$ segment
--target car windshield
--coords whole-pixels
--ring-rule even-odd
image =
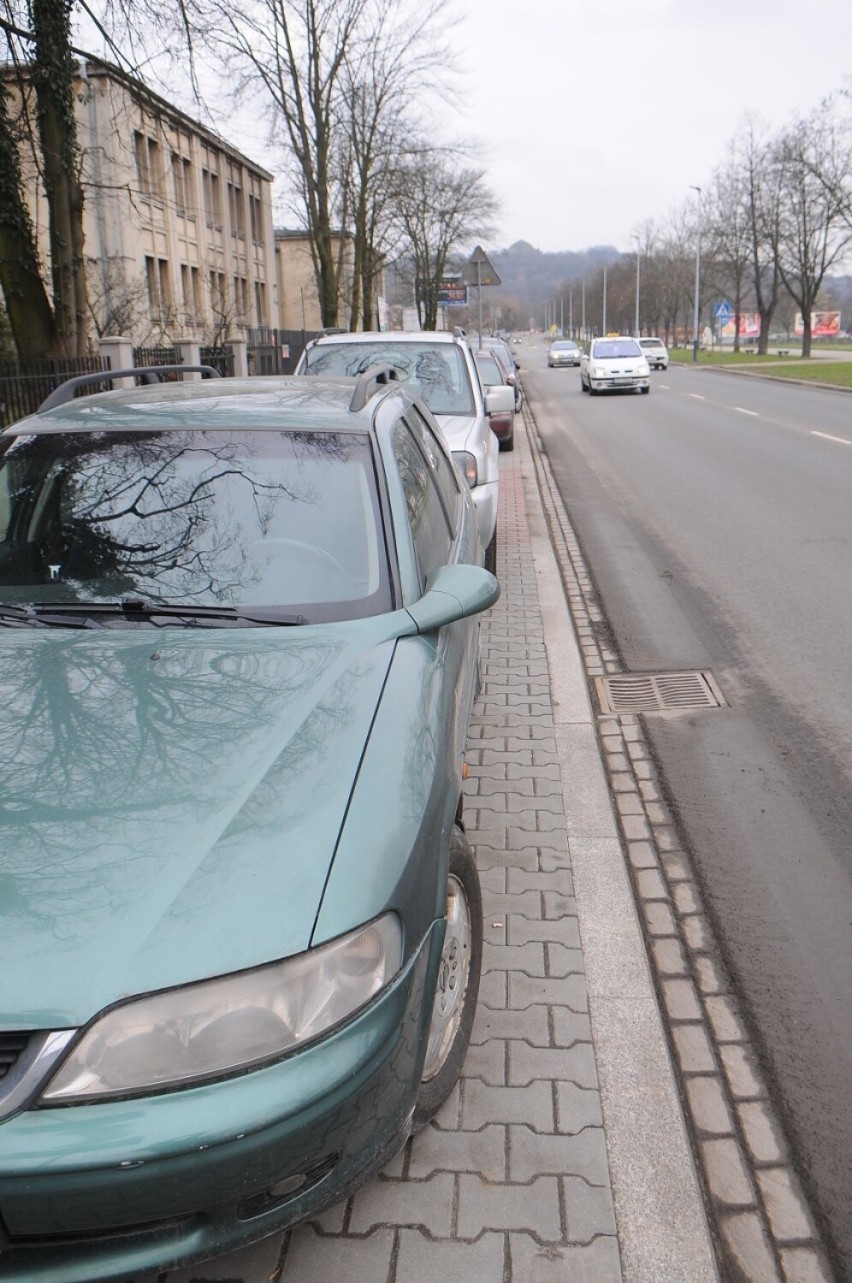
[[[370,440],[365,434],[236,430],[38,434],[0,437],[0,601],[3,605],[140,602],[187,608],[268,608],[312,622],[374,614],[391,608],[388,563],[380,516]]]
[[[390,365],[415,386],[417,392],[434,414],[474,414],[475,408],[470,379],[462,351],[457,345],[425,342],[397,342],[378,339],[367,342],[321,343],[307,350],[305,373],[313,375],[336,376],[357,376],[373,365]]]
[[[634,357],[642,355],[641,349],[636,341],[632,339],[621,339],[617,340],[603,340],[597,341],[593,344],[592,357],[599,359],[620,359]]]
[[[560,351],[572,351],[576,350],[577,346],[575,343],[567,341],[562,342],[554,342],[551,346],[551,350]]]

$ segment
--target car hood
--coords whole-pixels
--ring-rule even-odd
[[[308,948],[349,797],[400,631],[389,616],[321,627],[113,632],[17,630],[0,633],[0,1025],[11,1028],[79,1026],[103,1007],[126,996],[257,965]]]
[[[479,417],[475,414],[459,415],[434,414],[451,451],[462,451],[466,450],[475,453],[481,453],[481,438],[482,432],[478,428]]]

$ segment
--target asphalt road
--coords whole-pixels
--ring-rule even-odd
[[[625,671],[711,670],[729,707],[673,719],[645,718],[671,803],[682,827],[793,1147],[803,1181],[834,1251],[839,1276],[852,1278],[852,714],[852,396],[685,366],[654,374],[651,394],[582,395],[577,369],[547,370],[544,346],[518,348],[525,383],[557,481],[599,592]]]

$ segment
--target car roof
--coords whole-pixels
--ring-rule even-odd
[[[656,337],[652,337],[643,337],[638,340],[640,344],[644,343],[649,344],[659,344],[660,346],[664,346],[663,342],[660,338]]]
[[[304,431],[325,430],[362,433],[371,429],[376,399],[397,396],[411,402],[416,399],[400,380],[377,385],[375,391],[365,386],[363,395],[356,403],[352,379],[319,377],[307,380],[298,376],[270,376],[166,382],[84,396],[14,424],[5,431],[9,435],[36,432],[167,430],[182,429],[292,429]]]
[[[352,343],[380,341],[385,342],[421,342],[451,344],[460,344],[466,341],[462,336],[446,331],[366,331],[360,332],[349,331],[340,333],[322,334],[309,345],[334,345],[342,343]]]

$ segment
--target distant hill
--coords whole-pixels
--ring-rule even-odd
[[[552,297],[560,287],[575,282],[579,288],[581,280],[591,279],[599,269],[623,258],[622,253],[613,246],[594,246],[582,251],[545,252],[537,249],[522,239],[503,250],[489,250],[489,257],[502,280],[501,294],[515,298],[524,308],[532,308]]]

